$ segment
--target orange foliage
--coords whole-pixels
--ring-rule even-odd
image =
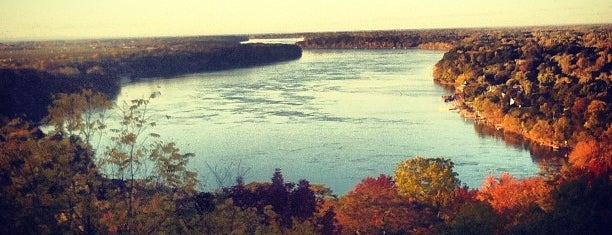
[[[521,121],[520,119],[509,114],[506,114],[504,117],[502,124],[503,124],[504,130],[505,132],[520,133],[522,132]]]
[[[550,125],[546,120],[540,120],[542,119],[538,120],[537,121],[535,125],[534,125],[530,131],[530,135],[536,140],[543,142],[548,139],[551,139],[553,135],[554,134],[553,129]]]
[[[606,137],[603,141],[589,140],[578,142],[569,156],[568,160],[574,170],[592,173],[596,176],[609,172],[612,168],[612,140]]]
[[[339,199],[336,206],[336,218],[338,223],[342,228],[342,234],[349,234],[362,233],[367,234],[377,234],[388,232],[410,231],[412,233],[423,233],[430,227],[426,220],[435,216],[417,210],[415,204],[410,202],[399,195],[389,176],[381,175],[377,178],[365,178],[360,184],[356,185],[355,189]]]
[[[481,111],[481,115],[483,116],[489,121],[493,123],[502,123],[504,118],[504,114],[502,111],[501,105],[490,100],[485,98],[486,99],[475,101],[475,103],[477,110]]]
[[[493,208],[501,215],[514,215],[519,216],[526,213],[534,204],[544,210],[551,210],[551,203],[550,192],[552,188],[541,178],[536,177],[519,180],[513,177],[508,173],[502,173],[498,179],[491,175],[486,177],[480,190],[479,199],[488,201]]]

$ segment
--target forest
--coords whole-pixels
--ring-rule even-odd
[[[462,39],[469,36],[472,32],[469,30],[448,29],[446,30],[430,30],[408,31],[379,31],[357,32],[318,33],[311,33],[302,35],[306,40],[298,43],[301,47],[312,49],[381,49],[385,48],[398,49],[418,48],[440,50],[449,50]]]
[[[358,43],[365,48],[390,48],[417,47],[423,44],[452,46],[433,70],[434,79],[455,90],[455,105],[482,122],[524,136],[542,144],[571,150],[555,178],[536,176],[520,179],[506,173],[486,177],[479,189],[471,189],[461,183],[451,160],[440,157],[407,156],[406,160],[398,163],[393,173],[365,178],[345,195],[336,195],[324,185],[312,184],[306,179],[286,183],[280,169],[271,172],[270,182],[247,182],[237,173],[234,185],[210,191],[200,190],[201,180],[186,166],[194,154],[181,152],[177,143],[164,141],[162,133],[148,133],[157,125],[149,119],[148,105],[164,95],[153,92],[150,97],[122,105],[112,103],[112,94],[92,88],[87,82],[96,81],[94,76],[65,90],[54,90],[38,121],[5,114],[0,123],[0,233],[7,234],[608,234],[612,215],[612,137],[610,104],[611,55],[610,26],[582,26],[569,28],[490,29],[423,32],[433,37],[423,36],[416,42],[378,32],[335,33],[306,36],[303,46],[316,44],[320,48],[354,48]],[[73,79],[58,70],[27,67],[38,63],[30,61],[2,71],[1,79],[51,79],[71,84],[63,79]],[[119,106],[122,112],[117,124],[111,126],[105,110]],[[19,92],[19,85],[3,83],[4,89]],[[46,93],[24,99],[44,99]],[[105,147],[99,147],[100,138],[110,143]],[[46,88],[54,86],[41,82],[37,86]],[[40,123],[47,125],[43,133]],[[63,89],[72,85],[57,85]],[[4,105],[16,105],[3,100]]]
[[[455,93],[449,101],[466,117],[508,133],[517,134],[539,144],[557,148],[570,148],[582,141],[608,139],[612,117],[612,107],[608,104],[612,97],[611,86],[612,78],[611,27],[607,25],[586,25],[582,26],[559,26],[494,29],[461,29],[406,31],[386,31],[319,33],[304,34],[305,40],[299,44],[305,48],[364,49],[395,49],[418,48],[445,50],[444,56],[435,66],[433,72],[434,79],[438,84],[451,88]]]
[[[439,83],[451,86],[455,89],[456,105],[467,111],[466,114],[509,132],[516,133],[541,144],[557,147],[574,147],[578,142],[608,138],[612,119],[612,108],[609,103],[612,98],[611,86],[612,74],[611,31],[608,27],[594,28],[520,32],[488,32],[476,34],[464,39],[462,44],[447,52],[434,68],[434,77]]]
[[[0,46],[0,78],[2,82],[0,86],[0,114],[10,117],[18,117],[37,122],[46,115],[46,107],[51,104],[51,95],[57,93],[75,93],[84,88],[105,93],[112,98],[119,92],[121,83],[148,78],[167,78],[183,74],[249,67],[301,58],[302,49],[296,45],[240,44],[248,37],[236,36],[218,37],[150,38],[62,41],[19,42]]]

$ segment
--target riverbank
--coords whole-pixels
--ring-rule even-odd
[[[454,161],[462,182],[472,188],[479,188],[483,178],[489,173],[509,172],[517,177],[531,177],[538,173],[541,165],[528,146],[518,143],[513,146],[487,133],[478,132],[472,122],[465,122],[454,113],[441,112],[440,96],[446,92],[431,82],[430,68],[442,57],[443,52],[426,50],[304,50],[304,59],[257,68],[187,75],[176,79],[143,81],[126,85],[117,99],[117,104],[146,96],[153,88],[163,95],[150,104],[156,116],[172,115],[171,119],[157,120],[156,132],[181,144],[183,150],[197,154],[192,166],[205,178],[214,179],[206,165],[222,167],[237,163],[251,169],[245,181],[268,181],[270,169],[280,168],[289,173],[286,179],[295,181],[307,176],[311,182],[324,183],[339,195],[345,194],[364,177],[391,172],[397,163],[409,156],[443,156]],[[225,185],[233,184],[231,178]]]
[[[418,48],[447,51],[444,56],[435,66],[433,73],[436,82],[459,91],[456,96],[461,98],[455,109],[464,117],[471,118],[501,131],[518,134],[531,141],[554,149],[569,148],[584,140],[606,138],[612,119],[612,107],[608,102],[612,80],[610,70],[612,63],[609,37],[610,25],[586,25],[485,29],[453,29],[310,33],[284,36],[299,36],[305,39],[298,44],[304,48],[323,49],[401,49]]]
[[[119,91],[122,81],[132,81],[152,77],[161,78],[193,73],[206,72],[258,66],[301,58],[302,50],[299,46],[284,44],[241,44],[248,37],[226,37],[151,38],[65,41],[17,42],[2,44],[0,51],[0,78],[3,82],[0,86],[1,101],[0,114],[11,118],[18,117],[37,122],[46,114],[46,110],[51,101],[51,96],[56,93],[74,93],[86,88],[105,93],[113,99]]]
[[[474,35],[446,53],[433,69],[434,80],[440,84],[453,87],[456,99],[456,107],[463,116],[476,119],[480,122],[505,132],[516,133],[533,142],[556,149],[573,147],[580,142],[590,140],[604,140],[609,138],[610,124],[612,120],[612,106],[608,104],[612,77],[610,70],[612,63],[610,51],[611,40],[605,36],[610,30],[610,26],[573,27],[551,31],[507,31],[501,32],[487,31]]]
[[[523,140],[531,142],[541,146],[547,147],[556,151],[558,150],[569,151],[570,147],[567,142],[561,144],[550,141],[542,140],[528,133],[509,130],[504,126],[503,122],[500,123],[498,117],[490,116],[495,114],[480,113],[475,107],[473,102],[465,102],[461,95],[456,93],[453,97],[457,97],[452,101],[452,105],[449,111],[457,112],[459,116],[467,120],[473,120],[476,125],[482,125],[487,128],[507,134],[511,134],[519,136]]]

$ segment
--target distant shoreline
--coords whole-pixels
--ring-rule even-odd
[[[241,44],[247,37],[189,37],[183,38],[100,40],[25,42],[9,44],[0,44],[0,100],[0,114],[12,118],[18,117],[38,123],[46,114],[47,107],[51,102],[51,96],[56,93],[74,93],[86,88],[105,93],[112,99],[118,94],[123,80],[136,81],[143,78],[156,77],[160,78],[177,76],[184,74],[244,68],[297,59],[302,56],[302,50],[299,46],[286,44]]]
[[[51,93],[72,92],[78,87],[91,88],[103,83],[108,94],[116,93],[120,85],[119,78],[126,77],[132,80],[148,77],[168,77],[184,74],[256,66],[300,58],[303,49],[411,49],[415,48],[446,51],[445,55],[434,67],[434,80],[441,84],[453,86],[462,103],[457,108],[467,116],[481,117],[494,128],[519,134],[538,143],[556,148],[570,147],[586,139],[608,138],[606,132],[612,113],[612,107],[606,99],[610,85],[610,40],[607,36],[612,24],[593,25],[492,28],[370,31],[276,34],[264,34],[247,36],[175,37],[110,39],[6,43],[0,43],[0,71],[6,81],[0,86],[3,96],[2,113],[10,117],[41,118],[47,107],[43,105],[37,105],[38,115],[28,116],[29,105],[38,101],[50,102]],[[248,39],[304,38],[296,44],[240,44]],[[48,82],[52,77],[66,86],[44,84],[23,84],[25,78]]]

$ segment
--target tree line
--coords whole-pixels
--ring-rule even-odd
[[[454,89],[453,101],[464,114],[505,132],[518,134],[539,144],[560,148],[570,148],[580,142],[605,138],[612,121],[610,84],[612,79],[611,31],[609,25],[586,25],[582,26],[561,26],[483,29],[400,30],[394,31],[338,32],[299,34],[306,39],[298,44],[305,48],[362,49],[399,49],[414,48],[441,49],[447,51],[434,68],[433,75],[436,82]]]
[[[464,30],[449,29],[447,30],[429,30],[385,31],[349,32],[325,33],[313,33],[303,34],[305,40],[297,44],[303,47],[311,49],[400,49],[417,48],[440,50],[449,50],[462,39],[469,36],[470,31]]]
[[[612,117],[611,106],[612,58],[609,26],[581,28],[549,31],[483,32],[464,39],[460,45],[447,52],[434,68],[434,78],[442,84],[452,86],[455,90],[458,106],[475,114],[476,118],[481,118],[492,125],[498,125],[508,132],[520,134],[541,144],[558,147],[571,147],[582,141],[606,138],[611,130]]]
[[[274,172],[270,182],[246,182],[238,177],[234,185],[210,192],[200,191],[197,175],[186,166],[194,154],[181,152],[175,143],[165,141],[154,130],[156,124],[150,120],[147,107],[159,94],[117,105],[112,103],[110,97],[86,82],[99,80],[102,73],[92,70],[82,84],[72,87],[69,73],[42,72],[35,69],[2,70],[3,77],[26,81],[33,76],[38,82],[27,83],[36,91],[56,87],[55,94],[26,95],[31,102],[48,99],[38,124],[23,119],[2,118],[0,128],[0,234],[133,234],[156,233],[239,234],[578,234],[606,234],[612,212],[609,199],[611,195],[612,143],[610,124],[610,30],[605,27],[588,27],[584,29],[537,31],[514,30],[480,32],[461,39],[436,66],[434,75],[439,82],[455,87],[459,102],[493,124],[502,124],[504,131],[520,133],[540,142],[573,147],[566,163],[555,178],[534,177],[518,179],[506,173],[486,177],[480,189],[470,189],[460,183],[449,159],[412,157],[398,164],[393,174],[365,178],[347,194],[338,196],[323,185],[312,184],[307,180],[285,182],[279,169]],[[12,97],[21,91],[17,82],[7,80],[10,101],[2,105],[28,104]],[[105,111],[116,105],[121,112],[118,125],[106,124]],[[102,149],[94,143],[104,137],[110,144]],[[51,130],[44,134],[39,128],[41,123],[49,124]],[[49,77],[61,84],[46,83]],[[117,83],[105,83],[111,89]]]
[[[300,58],[303,50],[296,45],[240,44],[239,39],[247,39],[240,37],[204,37],[186,38],[91,40],[78,41],[24,42],[0,49],[0,97],[0,114],[10,117],[17,117],[36,122],[46,115],[46,108],[51,102],[51,95],[57,93],[73,93],[86,88],[105,93],[112,98],[118,93],[122,82],[146,78],[170,77],[182,74],[212,71],[256,66]]]

